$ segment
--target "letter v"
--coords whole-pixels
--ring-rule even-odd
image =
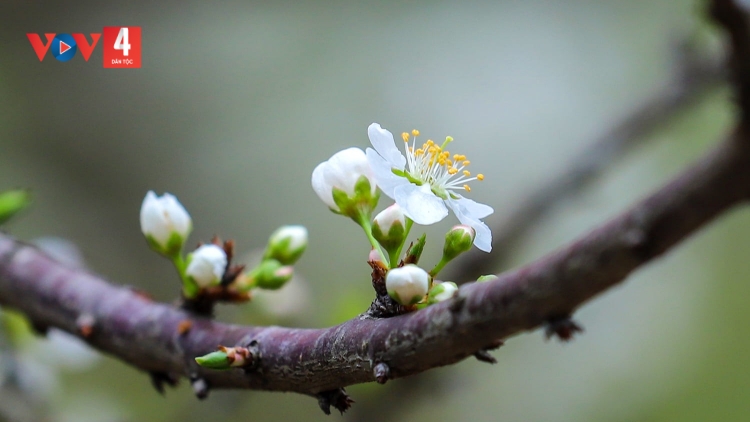
[[[84,34],[79,33],[71,34],[75,40],[78,47],[85,61],[87,61],[92,53],[101,35],[102,34],[96,33],[90,33],[92,40],[92,44],[89,46]]]
[[[52,41],[56,34],[54,33],[44,33],[47,40],[47,45],[43,44],[38,34],[28,33],[26,34],[36,54],[40,61],[42,61],[51,44],[51,40]]]

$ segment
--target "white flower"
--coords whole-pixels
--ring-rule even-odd
[[[160,252],[166,253],[168,249],[180,248],[192,230],[192,221],[187,211],[173,195],[166,193],[158,198],[153,191],[149,191],[143,201],[140,212],[140,220],[141,230]],[[171,245],[169,240],[177,236],[178,245]]]
[[[374,122],[368,129],[368,134],[374,149],[368,148],[366,154],[380,189],[400,205],[408,217],[418,224],[429,225],[441,220],[448,215],[446,205],[452,210],[461,223],[472,227],[476,232],[474,243],[479,249],[487,252],[491,251],[491,230],[480,220],[495,211],[490,207],[463,197],[457,190],[471,191],[468,182],[485,179],[481,173],[474,176],[466,169],[470,163],[464,155],[456,154],[452,156],[444,149],[452,140],[451,136],[440,146],[429,140],[420,148],[416,148],[416,138],[419,134],[417,130],[412,131],[412,142],[409,146],[410,133],[403,133],[402,138],[406,144],[406,157],[396,146],[392,134]]]
[[[191,277],[199,286],[206,287],[218,284],[221,280],[225,271],[227,263],[227,256],[224,250],[218,246],[211,244],[207,244],[201,246],[192,253],[188,258],[188,264],[185,272],[187,276]]]
[[[386,275],[386,289],[388,293],[394,300],[403,305],[408,305],[416,303],[423,299],[427,293],[429,288],[429,276],[427,272],[421,268],[413,264],[407,264],[402,267],[390,269]]]
[[[312,187],[321,200],[334,211],[349,215],[351,209],[346,209],[350,203],[354,204],[369,204],[375,196],[377,187],[367,158],[362,150],[358,148],[352,147],[335,153],[329,160],[317,165],[312,174]],[[342,203],[336,202],[334,189],[347,196],[349,200]],[[357,186],[362,187],[364,182],[369,183],[368,192],[357,192]]]
[[[308,231],[304,226],[298,225],[287,225],[279,228],[273,232],[269,239],[268,246],[265,254],[265,258],[273,258],[285,265],[290,265],[298,260],[306,248],[308,243]]]

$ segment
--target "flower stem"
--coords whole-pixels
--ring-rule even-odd
[[[429,275],[433,278],[437,276],[437,275],[444,267],[450,260],[443,257],[435,266],[429,273]]]
[[[374,237],[372,233],[372,225],[370,219],[369,213],[359,212],[355,221],[358,224],[362,227],[373,249],[377,250],[381,258],[384,263],[389,263],[388,259],[383,252],[381,246]]]
[[[180,276],[183,286],[183,292],[186,298],[193,298],[198,294],[199,288],[195,282],[189,278],[186,274],[186,270],[187,264],[182,256],[182,252],[180,251],[172,257],[170,257],[172,261]]]
[[[397,250],[391,255],[391,267],[398,265],[399,258],[406,242],[408,238],[408,236],[414,221],[407,217],[406,216],[405,221],[406,222],[405,227],[404,240]]]

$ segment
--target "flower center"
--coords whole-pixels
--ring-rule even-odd
[[[444,148],[453,141],[453,137],[447,136],[443,144],[439,146],[429,139],[419,148],[416,147],[416,139],[421,133],[415,129],[409,133],[405,132],[401,134],[405,144],[407,163],[406,171],[402,174],[396,173],[407,178],[411,182],[418,185],[428,184],[432,192],[446,201],[449,196],[455,199],[456,195],[452,191],[460,189],[470,192],[469,182],[476,180],[480,181],[484,180],[484,174],[473,176],[467,168],[471,163],[464,154],[452,154]]]

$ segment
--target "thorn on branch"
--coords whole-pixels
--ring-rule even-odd
[[[84,338],[89,338],[93,333],[94,328],[95,324],[95,319],[93,315],[89,314],[81,314],[76,320],[76,325],[78,333]]]
[[[385,384],[390,377],[390,369],[388,365],[382,362],[376,364],[373,370],[373,374],[379,384]]]
[[[570,316],[565,316],[561,317],[556,317],[548,319],[545,326],[545,336],[547,340],[555,336],[560,340],[564,342],[570,341],[574,337],[575,333],[581,333],[584,331],[582,327],[574,321],[572,320]]]
[[[332,406],[339,411],[343,415],[344,412],[350,408],[354,401],[345,391],[343,387],[337,389],[329,390],[317,394],[318,399],[318,403],[321,409],[326,415],[330,415],[330,407]]]
[[[154,371],[150,371],[149,374],[151,381],[152,385],[156,391],[162,395],[165,395],[165,390],[164,385],[166,384],[172,387],[176,386],[180,378],[176,375],[165,372]]]
[[[198,399],[202,400],[208,397],[210,389],[207,381],[203,378],[199,376],[195,373],[190,375],[190,380],[194,393]]]
[[[496,364],[497,360],[488,352],[491,350],[495,350],[504,345],[504,340],[498,339],[486,347],[474,353],[474,357],[478,360],[484,362],[492,364]]]

